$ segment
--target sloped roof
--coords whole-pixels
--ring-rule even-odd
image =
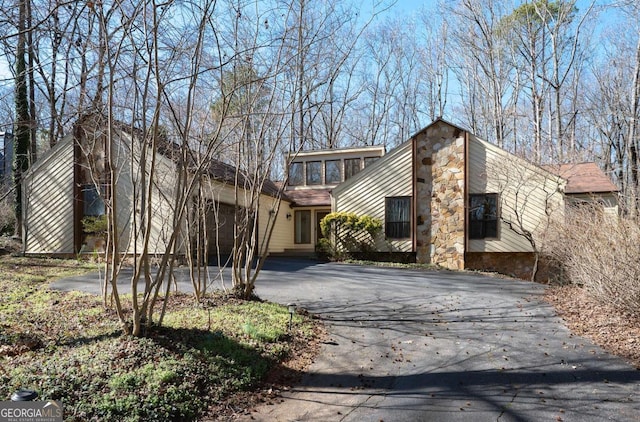
[[[567,184],[565,190],[566,194],[602,193],[611,192],[619,192],[618,188],[593,161],[584,163],[551,165],[541,166],[551,172],[567,180]]]
[[[218,160],[212,159],[209,165],[208,171],[210,176],[216,180],[233,185],[236,181],[236,167],[230,165]],[[275,197],[279,194],[280,186],[269,179],[265,179],[262,188],[262,193]],[[238,172],[237,179],[239,186],[246,186],[250,181],[245,177],[241,171]],[[281,196],[286,199],[284,195]]]
[[[292,201],[292,207],[300,207],[323,206],[331,207],[331,202],[330,189],[297,189],[295,190],[286,190],[284,193],[288,199]]]
[[[245,177],[245,173],[241,170],[232,165],[216,159],[212,158],[208,160],[208,165],[204,169],[211,178],[217,181],[233,185],[237,182],[239,186],[248,186],[253,183],[249,178]],[[177,164],[181,163],[182,147],[176,143],[171,141],[166,136],[161,136],[157,138],[157,149],[160,154]],[[279,194],[280,188],[271,179],[266,179],[263,184],[261,193],[275,197]],[[187,164],[189,168],[194,169],[198,166],[195,157],[195,151],[190,149],[187,152]],[[238,173],[236,180],[236,172]]]
[[[242,171],[231,165],[216,159],[210,159],[207,167],[204,168],[207,172],[209,176],[215,180],[232,185],[237,182],[239,186],[247,186],[253,183],[250,179],[246,177]],[[183,150],[181,146],[170,140],[165,134],[160,134],[156,139],[157,150],[159,154],[167,158],[176,164],[179,165],[182,160]],[[93,129],[107,126],[107,117],[100,112],[91,112],[80,117],[74,126],[74,132],[77,132],[77,127],[88,127]],[[141,139],[144,137],[143,131],[137,128],[134,128],[122,122],[114,121],[114,128],[123,132]],[[277,197],[282,188],[267,178],[262,185],[262,193],[270,196]],[[195,158],[196,152],[190,148],[187,152],[186,160],[188,168],[194,169],[198,166]],[[146,142],[150,145],[151,139],[147,137]],[[236,172],[238,173],[236,180]]]

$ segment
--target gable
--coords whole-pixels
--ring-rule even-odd
[[[469,193],[495,192],[511,178],[523,178],[544,180],[548,179],[561,184],[564,191],[564,182],[557,175],[543,167],[533,164],[528,161],[475,136],[470,133],[469,140],[468,166],[469,170]]]

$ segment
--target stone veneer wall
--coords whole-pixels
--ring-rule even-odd
[[[465,143],[464,132],[440,121],[417,135],[414,141],[415,154],[414,156],[416,216],[416,260],[420,263],[430,263],[453,269],[464,269],[465,265],[464,255],[465,251]]]
[[[505,252],[501,253],[479,252],[466,253],[466,265],[467,269],[499,273],[521,279],[530,280],[534,264],[535,256],[533,252]],[[544,283],[549,282],[553,274],[559,271],[553,268],[542,256],[539,262],[535,281]]]

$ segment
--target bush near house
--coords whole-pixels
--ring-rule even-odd
[[[382,223],[378,220],[367,215],[360,216],[354,213],[348,212],[332,212],[323,218],[320,223],[321,230],[324,237],[319,243],[317,248],[319,253],[323,254],[332,259],[344,259],[349,257],[354,254],[363,254],[372,253],[376,250],[375,245],[376,238],[382,229]]]
[[[640,226],[638,220],[606,214],[598,204],[570,208],[566,211],[564,223],[555,223],[551,230],[552,236],[546,248],[548,254],[560,272],[559,282],[570,283],[581,286],[594,297],[600,301],[630,315],[640,316],[640,246]]]
[[[88,216],[83,218],[82,221],[83,233],[89,235],[102,236],[106,236],[108,229],[108,222],[105,214],[101,216]]]

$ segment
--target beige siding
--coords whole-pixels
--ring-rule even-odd
[[[293,218],[287,221],[286,214],[289,213],[293,214],[287,201],[281,201],[277,215],[272,213],[276,206],[276,199],[263,194],[261,201],[261,205],[259,215],[259,222],[258,226],[260,243],[267,236],[269,228],[274,225],[269,244],[268,252],[273,253],[280,253],[290,248],[293,241]]]
[[[548,221],[547,212],[551,213],[551,218],[560,218],[564,204],[561,191],[564,182],[558,177],[513,155],[495,146],[471,136],[469,144],[469,158],[468,162],[469,172],[469,194],[486,193],[497,193],[499,197],[499,214],[501,219],[512,223],[517,228],[513,231],[505,221],[499,221],[498,239],[469,239],[468,252],[532,252],[531,242],[515,231],[522,227],[538,238],[543,234]]]
[[[597,193],[595,194],[576,194],[566,195],[566,200],[568,204],[591,203],[601,204],[605,214],[614,217],[619,216],[619,205],[618,198],[616,193]]]
[[[334,211],[353,212],[360,215],[367,215],[379,219],[384,225],[385,217],[385,198],[396,196],[412,196],[412,145],[410,141],[405,143],[389,153],[351,179],[334,189],[332,193],[334,200]],[[410,238],[406,240],[382,241],[378,243],[379,250],[388,250],[408,252],[412,252],[412,242]]]
[[[137,145],[137,141],[132,143],[130,135],[120,132],[119,142],[114,143],[116,171],[116,201],[117,215],[120,239],[120,250],[129,254],[139,253],[142,249],[144,241],[144,232],[142,228],[140,211],[144,211],[141,202],[142,195],[141,176],[141,164],[138,158],[140,155],[136,148],[133,174],[131,170],[131,151],[132,145]],[[176,167],[174,163],[166,157],[158,155],[156,159],[156,169],[154,175],[152,194],[152,207],[149,240],[149,254],[161,254],[165,252],[171,235],[173,231],[173,209],[174,205],[172,201],[175,187]],[[184,252],[184,246],[180,241],[175,249],[179,252]],[[146,162],[147,177],[149,177],[150,162]],[[133,203],[136,203],[136,214],[134,219]],[[134,193],[133,186],[138,188]]]
[[[177,166],[170,160],[163,156],[159,155],[157,159],[155,175],[153,186],[152,201],[153,206],[151,232],[151,243],[150,253],[161,254],[166,252],[172,235],[179,227],[174,228],[175,196]],[[187,250],[178,238],[174,251],[179,253]]]
[[[71,139],[65,139],[32,167],[25,177],[23,198],[24,208],[24,226],[25,252],[32,253],[74,254],[73,205],[73,144]]]
[[[113,147],[117,149],[115,156],[115,165],[118,170],[114,174],[116,189],[115,195],[116,221],[118,226],[119,242],[119,250],[131,254],[135,253],[138,249],[134,248],[132,233],[134,221],[132,199],[134,194],[133,183],[131,176],[130,150],[123,143],[117,142]],[[130,142],[130,138],[126,137],[122,142]]]

